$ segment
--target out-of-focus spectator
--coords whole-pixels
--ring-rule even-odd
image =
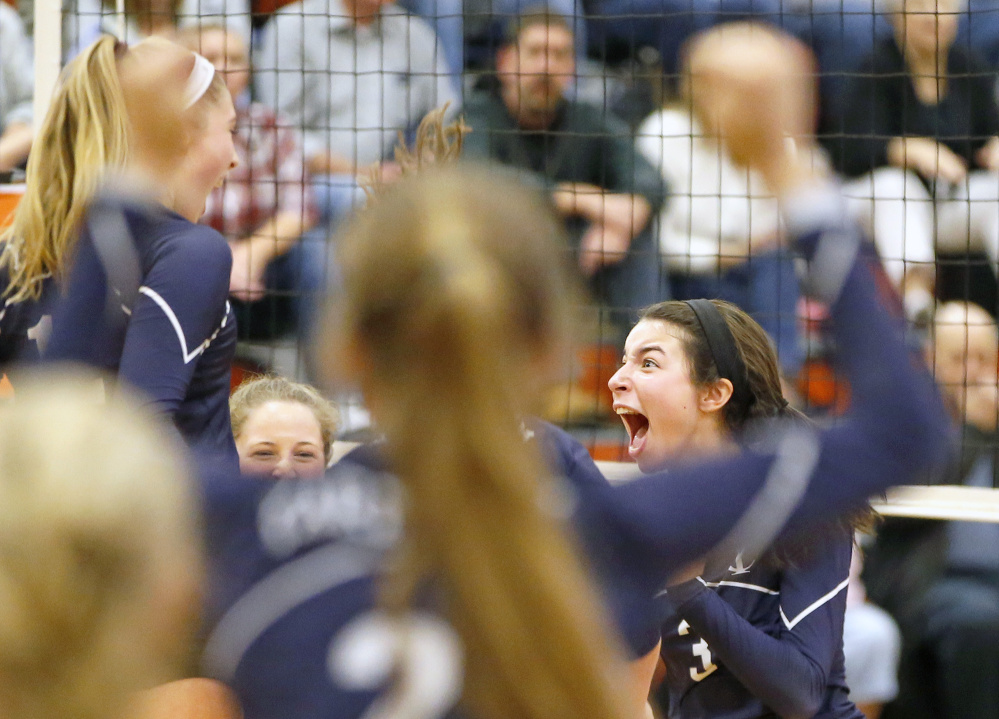
[[[525,180],[551,191],[552,202],[569,227],[574,252],[581,272],[588,279],[595,297],[606,307],[621,311],[619,318],[625,325],[630,324],[632,310],[659,300],[659,273],[649,221],[664,203],[665,192],[661,175],[637,152],[627,127],[602,108],[567,99],[566,92],[574,77],[575,61],[572,29],[563,16],[541,9],[526,12],[511,23],[506,42],[496,55],[496,88],[475,94],[466,106],[465,118],[472,131],[465,143],[468,154],[505,164],[521,172]]]
[[[432,28],[422,19],[405,12],[391,0],[304,0],[281,8],[264,29],[260,51],[256,56],[256,84],[260,100],[284,115],[302,132],[307,169],[315,176],[314,186],[322,224],[327,225],[347,212],[362,197],[357,178],[365,175],[379,162],[385,176],[397,175],[399,169],[389,160],[400,133],[413,129],[427,112],[450,101],[452,112],[459,106],[454,81]]]
[[[32,143],[33,61],[31,50],[19,17],[13,8],[0,1],[0,172],[5,172],[25,162]]]
[[[638,131],[637,145],[647,159],[660,170],[672,197],[659,216],[659,249],[663,264],[670,274],[670,289],[675,299],[718,298],[730,301],[752,315],[775,341],[782,371],[789,379],[798,374],[803,358],[796,318],[799,288],[791,254],[778,248],[780,225],[777,202],[757,175],[734,165],[721,145],[705,136],[686,102],[679,106],[663,108],[647,118]]]
[[[850,698],[867,719],[878,719],[885,703],[894,699],[898,693],[898,672],[901,638],[897,624],[885,610],[867,601],[866,589],[860,577],[863,561],[862,550],[854,546],[849,579],[843,637],[846,677]]]
[[[102,34],[110,34],[132,44],[154,34],[171,37],[178,28],[213,26],[221,25],[236,33],[248,44],[252,38],[248,0],[125,0],[124,28],[120,28],[114,0],[65,0],[74,6],[65,10],[63,46],[71,58]]]
[[[234,142],[240,162],[221,188],[216,188],[209,197],[202,221],[226,236],[234,255],[230,289],[242,337],[267,337],[282,333],[296,323],[301,328],[308,323],[309,311],[323,286],[326,261],[326,242],[312,240],[300,241],[301,235],[314,224],[315,213],[299,137],[287,121],[264,104],[250,101],[248,89],[252,77],[247,46],[239,34],[218,25],[180,34],[186,45],[206,57],[224,77],[238,114]]]
[[[242,472],[246,474],[281,478],[308,478],[320,476],[332,459],[334,438],[338,428],[339,418],[336,406],[320,394],[315,388],[279,377],[260,377],[243,383],[230,398],[231,420]]]
[[[902,630],[903,643],[898,700],[885,707],[884,719],[993,719],[999,716],[999,557],[999,527],[993,523],[887,520],[867,558],[867,586],[870,596],[893,615]],[[996,430],[999,413],[999,333],[991,316],[980,307],[956,301],[942,306],[936,313],[930,355],[941,390],[950,403],[962,434],[947,483],[993,488],[999,487],[999,437]]]
[[[893,0],[890,9],[894,36],[882,40],[858,70],[845,94],[842,137],[831,143],[834,162],[845,175],[858,178],[845,188],[860,216],[869,224],[891,277],[908,291],[915,285],[929,289],[934,250],[955,253],[984,250],[994,266],[999,259],[999,108],[995,102],[993,73],[956,40],[961,0]]]

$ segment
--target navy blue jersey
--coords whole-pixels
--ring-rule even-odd
[[[374,613],[376,579],[386,553],[398,536],[400,521],[397,479],[379,470],[364,447],[341,460],[322,479],[275,481],[223,474],[207,481],[205,495],[210,577],[209,635],[204,658],[205,671],[229,683],[239,696],[247,719],[326,717],[359,717],[388,682],[392,663],[351,674],[349,655],[339,662],[330,656],[335,646],[378,615]]]
[[[105,195],[95,198],[84,221],[74,263],[65,292],[53,315],[53,331],[46,359],[78,361],[102,368],[141,391],[156,410],[170,417],[187,443],[228,457],[234,469],[238,463],[230,422],[228,399],[236,338],[235,320],[227,299],[232,258],[224,238],[209,227],[194,224],[164,207]]]
[[[668,691],[668,716],[689,719],[775,719],[779,717],[820,717],[824,719],[862,719],[862,715],[849,699],[845,679],[842,635],[852,543],[849,533],[841,530],[826,540],[817,541],[804,561],[777,570],[771,561],[746,562],[739,554],[719,572],[711,572],[713,582],[698,578],[667,590],[661,597],[664,616],[662,656],[666,666],[665,685]]]
[[[8,298],[0,300],[0,375],[7,371],[11,364],[18,360],[27,362],[36,361],[40,358],[40,351],[48,337],[51,327],[51,318],[50,314],[52,302],[57,293],[54,282],[50,276],[43,280],[41,296],[37,299],[32,299],[16,302]],[[2,298],[9,285],[9,276],[5,267],[0,272],[0,298]]]
[[[215,477],[206,484],[207,531],[211,560],[210,636],[205,657],[206,671],[232,685],[243,701],[247,718],[289,716],[359,716],[387,681],[375,672],[364,680],[342,676],[346,669],[330,665],[335,646],[381,616],[375,609],[374,585],[387,551],[392,547],[400,531],[399,481],[386,470],[378,446],[365,446],[348,454],[319,480],[280,481]],[[566,513],[584,539],[584,548],[625,643],[636,657],[648,653],[659,639],[659,614],[644,571],[634,580],[631,567],[592,498],[591,488],[609,487],[579,443],[552,426],[537,421],[525,433],[528,439],[540,441],[553,464],[554,501],[564,501]],[[430,641],[447,646],[450,630],[440,617],[428,610],[417,614],[423,634]],[[557,474],[566,471],[568,482]],[[436,683],[448,678],[437,674]]]

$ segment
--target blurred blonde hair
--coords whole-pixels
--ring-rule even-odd
[[[254,410],[267,403],[274,401],[299,403],[311,411],[319,425],[323,441],[324,460],[329,464],[332,454],[332,447],[339,425],[339,413],[335,404],[327,399],[315,388],[307,384],[294,382],[280,376],[263,376],[250,379],[242,383],[231,396],[229,402],[233,435],[238,439],[246,422]]]
[[[172,443],[163,441],[164,429],[132,400],[119,395],[100,405],[95,399],[93,376],[45,374],[18,378],[16,400],[0,405],[0,701],[5,716],[23,719],[106,719],[119,716],[133,692],[175,677],[185,659],[193,609],[165,598],[183,596],[180,588],[191,588],[191,604],[196,606],[195,586],[200,577],[196,504],[187,471]]]
[[[525,442],[520,420],[535,408],[546,380],[553,380],[567,355],[571,308],[579,296],[568,265],[561,226],[541,197],[488,169],[465,167],[430,168],[391,186],[354,219],[340,238],[343,287],[329,326],[335,352],[326,361],[358,368],[371,410],[388,439],[387,450],[406,488],[406,526],[396,568],[387,580],[382,600],[390,610],[402,611],[417,586],[428,580],[444,588],[449,619],[462,638],[466,660],[463,698],[468,712],[479,719],[623,718],[626,712],[616,646],[594,587],[554,505],[557,492],[534,443]]]
[[[68,258],[74,249],[85,210],[106,170],[124,167],[128,150],[128,122],[124,99],[116,70],[116,54],[122,48],[112,36],[104,36],[90,45],[65,68],[28,159],[26,190],[14,214],[13,222],[0,236],[0,269],[5,269],[11,278],[5,295],[16,302],[40,297],[43,280],[50,276],[61,279],[68,267]]]

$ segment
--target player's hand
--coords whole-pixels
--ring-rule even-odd
[[[130,127],[130,152],[136,164],[157,177],[167,175],[173,171],[182,159],[189,140],[188,124],[184,119],[184,90],[195,63],[194,53],[174,43],[159,37],[152,37],[126,50],[119,63],[119,75]]]
[[[806,151],[813,145],[816,110],[815,61],[807,47],[787,34],[765,26],[746,23],[725,24],[702,34],[691,43],[687,59],[693,109],[706,134],[721,139],[735,163],[759,171],[772,191],[779,195],[792,189],[814,173],[805,159]],[[795,140],[794,146],[787,143],[788,137]]]

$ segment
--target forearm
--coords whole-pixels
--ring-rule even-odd
[[[826,680],[823,670],[794,646],[769,635],[753,626],[736,612],[734,608],[696,579],[667,590],[667,597],[675,598],[676,615],[686,620],[694,634],[706,641],[713,656],[729,670],[749,692],[778,715],[785,718],[812,717],[819,706],[823,696]]]
[[[8,127],[0,138],[0,171],[7,171],[21,164],[29,153],[33,139],[33,132],[30,124],[18,123]]]
[[[253,233],[246,241],[250,243],[250,251],[255,262],[259,260],[265,264],[287,252],[308,228],[309,224],[300,212],[283,212],[276,215]]]
[[[308,158],[307,163],[308,172],[313,175],[352,174],[356,174],[357,170],[357,166],[349,159],[338,155],[327,153],[318,153]]]
[[[562,185],[555,192],[556,205],[562,214],[580,216],[590,222],[626,232],[632,237],[642,230],[648,222],[651,214],[651,205],[643,196],[623,193],[609,193],[595,186],[583,183],[577,183],[569,185]]]

